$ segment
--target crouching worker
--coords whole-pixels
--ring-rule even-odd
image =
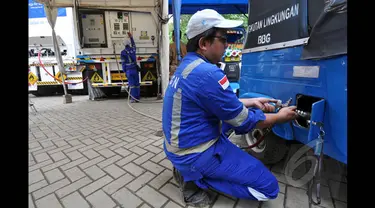
[[[212,198],[206,190],[210,188],[235,197],[252,200],[265,201],[276,198],[279,192],[278,181],[266,167],[258,160],[231,143],[221,131],[221,121],[230,124],[237,132],[246,133],[255,128],[262,128],[269,127],[276,123],[288,122],[296,118],[295,106],[283,108],[277,113],[263,113],[267,112],[274,112],[274,107],[268,103],[276,101],[264,98],[248,99],[238,99],[229,85],[227,78],[222,70],[216,66],[221,59],[227,45],[225,28],[233,28],[241,25],[242,21],[227,20],[215,11],[208,9],[196,12],[188,22],[187,31],[188,42],[187,47],[188,52],[178,67],[167,88],[164,99],[162,119],[163,131],[165,135],[164,146],[164,151],[174,167],[173,175],[180,187],[182,199],[189,206],[205,206],[212,203]]]

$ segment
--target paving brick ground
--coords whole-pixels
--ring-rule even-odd
[[[89,101],[87,96],[73,96],[73,104],[62,104],[62,96],[44,97],[37,97],[30,96],[38,111],[35,115],[30,109],[29,118],[29,207],[46,208],[84,208],[88,207],[107,208],[147,208],[151,207],[160,208],[177,208],[185,206],[179,198],[177,186],[172,177],[171,164],[166,158],[162,150],[162,138],[154,135],[161,127],[161,123],[138,114],[129,109],[125,99],[110,99],[102,101]],[[216,194],[216,202],[210,207],[217,208],[231,207],[238,208],[295,208],[308,207],[308,197],[306,193],[306,185],[299,186],[289,182],[285,176],[286,159],[277,164],[269,167],[279,180],[280,192],[277,199],[262,203],[238,199],[220,194]],[[347,185],[345,168],[335,161],[327,159],[325,161],[322,185],[322,204],[312,207],[339,208],[345,208],[347,203],[346,189]],[[161,114],[161,103],[154,104],[138,104],[134,105],[138,110],[159,118]],[[290,149],[289,155],[299,148],[297,144]]]

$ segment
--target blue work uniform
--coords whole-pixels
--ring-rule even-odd
[[[247,108],[238,99],[229,85],[227,78],[222,70],[197,53],[189,52],[183,59],[170,81],[165,93],[162,117],[163,130],[165,135],[164,150],[167,156],[174,166],[181,174],[186,182],[193,181],[202,189],[211,188],[236,197],[261,201],[276,198],[279,191],[278,182],[268,169],[258,160],[231,143],[222,131],[222,122],[226,123],[239,133],[246,133],[252,130],[258,121],[265,120],[265,116],[261,110],[254,108]]]
[[[131,91],[131,96],[135,98],[138,99],[140,98],[140,89],[139,74],[137,70],[136,55],[136,47],[133,38],[130,38],[132,46],[126,45],[124,50],[121,51],[122,68],[127,77],[129,86]],[[134,100],[133,98],[131,99]]]

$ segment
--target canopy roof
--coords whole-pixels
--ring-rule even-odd
[[[223,14],[247,14],[248,12],[248,0],[181,0],[182,5],[181,6],[181,14],[193,14],[197,11],[201,9],[213,9],[217,11],[218,13]],[[174,0],[169,0],[169,13],[171,14],[173,13],[172,8],[172,1]]]

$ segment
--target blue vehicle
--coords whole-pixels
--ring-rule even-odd
[[[276,125],[272,128],[272,132],[266,135],[263,141],[250,150],[250,153],[267,164],[279,162],[284,156],[287,150],[286,145],[286,140],[295,140],[312,148],[316,156],[326,155],[344,164],[347,163],[347,38],[347,9],[346,0],[317,1],[297,0],[249,0],[249,25],[243,51],[239,94],[240,98],[268,97],[282,100],[284,102],[290,99],[292,105],[296,105],[299,118],[289,124]],[[249,145],[254,145],[260,137],[266,133],[261,129],[257,129],[243,136]]]

